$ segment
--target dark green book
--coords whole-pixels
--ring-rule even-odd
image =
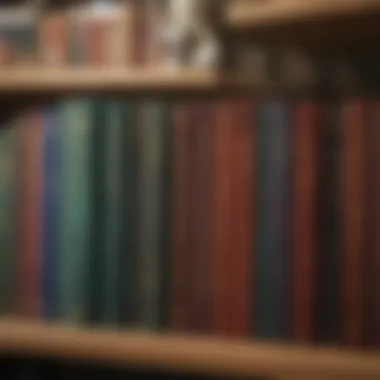
[[[88,272],[89,267],[90,251],[91,190],[90,175],[90,147],[92,131],[91,118],[91,101],[86,99],[65,101],[61,108],[64,129],[62,141],[62,184],[61,209],[60,254],[60,286],[59,299],[61,316],[65,320],[81,322],[86,318],[86,279],[92,274]]]
[[[16,151],[16,129],[11,125],[0,126],[0,314],[13,313],[16,305],[16,288],[15,288],[17,276],[16,272],[15,241],[15,222],[14,217],[16,213],[15,205],[16,179],[16,167],[15,163]]]
[[[105,106],[106,118],[105,122],[104,157],[105,162],[104,167],[104,243],[102,255],[103,262],[102,295],[102,321],[106,323],[115,324],[121,322],[120,305],[123,300],[123,293],[121,287],[121,272],[123,249],[122,244],[122,236],[124,232],[122,227],[122,205],[123,191],[122,186],[123,170],[122,172],[123,164],[122,154],[123,148],[123,130],[126,126],[125,121],[124,105],[122,101],[108,101]]]
[[[168,289],[164,279],[170,276],[164,271],[168,264],[168,247],[166,242],[167,234],[165,229],[170,215],[170,202],[164,198],[169,190],[167,184],[169,171],[167,166],[170,165],[168,153],[170,149],[168,142],[170,125],[169,118],[169,109],[165,103],[145,103],[141,108],[138,128],[139,150],[139,204],[138,217],[139,239],[138,243],[139,273],[139,299],[140,321],[145,327],[156,328],[162,326],[165,301]]]

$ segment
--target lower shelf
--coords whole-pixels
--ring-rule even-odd
[[[187,337],[169,334],[130,332],[59,326],[35,322],[12,320],[0,320],[0,355],[13,355],[41,357],[52,359],[74,360],[95,362],[115,366],[128,366],[153,370],[175,371],[218,375],[247,376],[259,375],[276,379],[295,378],[299,376],[306,378],[335,379],[345,378],[354,379],[380,379],[380,353],[356,352],[332,348],[311,348],[289,345],[275,345],[233,341],[210,338]]]

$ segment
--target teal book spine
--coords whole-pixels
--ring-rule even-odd
[[[122,157],[123,144],[122,143],[122,136],[125,120],[123,103],[120,101],[108,101],[106,104],[106,110],[104,149],[104,183],[105,187],[104,198],[104,230],[103,251],[102,256],[103,262],[102,311],[102,322],[112,324],[117,324],[121,322],[120,303],[123,302],[121,284],[121,278],[122,274],[119,269],[122,265],[121,257],[123,253],[122,250],[122,199],[123,195],[122,186],[122,166],[123,162]]]
[[[138,258],[137,254],[138,238],[137,216],[139,200],[138,187],[138,149],[137,126],[137,105],[134,103],[124,103],[124,109],[125,121],[123,129],[122,140],[123,147],[122,160],[122,189],[123,193],[122,202],[122,249],[120,270],[122,302],[120,306],[120,313],[123,323],[134,326],[139,322],[138,300],[139,296],[138,291]]]
[[[0,129],[0,314],[8,314],[15,310],[16,302],[15,298],[16,294],[15,281],[17,277],[16,272],[15,239],[15,202],[16,180],[15,153],[16,135],[15,128],[11,126],[1,126]]]
[[[90,114],[91,110],[91,101],[84,99],[66,101],[61,109],[63,121],[62,156],[62,183],[60,253],[60,279],[61,283],[60,292],[61,318],[73,322],[81,322],[85,319],[87,294],[86,289],[86,280],[90,274],[88,270],[90,255],[90,208],[91,204],[90,171],[90,144],[92,131]]]
[[[141,105],[138,128],[139,150],[139,200],[138,223],[139,234],[138,245],[139,271],[139,306],[141,323],[144,327],[157,328],[159,323],[160,297],[162,274],[160,270],[161,254],[160,243],[161,237],[160,230],[163,219],[163,205],[161,204],[164,161],[164,144],[163,105],[154,102]]]

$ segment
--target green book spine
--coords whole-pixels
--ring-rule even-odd
[[[14,197],[16,188],[15,177],[16,172],[15,167],[15,140],[15,128],[1,127],[0,130],[0,313],[3,314],[11,313],[15,307],[15,280],[16,276],[15,269],[14,234],[15,230],[14,219],[15,210]]]
[[[105,152],[104,157],[105,161],[104,172],[105,184],[104,205],[105,224],[104,233],[103,261],[104,275],[103,291],[102,318],[103,322],[115,324],[121,322],[120,307],[120,302],[122,302],[121,290],[121,274],[119,269],[122,264],[121,259],[122,252],[121,239],[123,233],[122,226],[122,198],[123,194],[122,187],[122,133],[124,126],[123,104],[118,101],[109,101],[106,105],[106,110]]]
[[[140,320],[145,327],[156,327],[159,319],[159,311],[160,273],[159,269],[160,261],[160,229],[162,208],[160,203],[163,160],[162,128],[161,111],[160,104],[156,103],[147,103],[141,106],[138,129],[139,147],[139,205],[138,220],[139,236],[138,247],[139,269],[139,300]]]
[[[102,303],[104,288],[104,260],[105,234],[104,234],[106,223],[105,204],[106,184],[106,180],[105,176],[106,170],[105,147],[107,123],[107,102],[100,100],[96,100],[93,104],[93,108],[91,112],[92,128],[91,142],[90,179],[92,192],[91,207],[91,225],[90,229],[91,233],[90,244],[91,259],[89,263],[89,271],[90,275],[87,280],[88,308],[88,313],[87,318],[89,323],[95,323],[100,322],[103,318],[103,307]]]
[[[61,250],[60,255],[61,267],[61,285],[60,292],[61,314],[64,319],[76,322],[82,322],[86,315],[86,280],[90,274],[88,272],[90,253],[90,245],[89,241],[90,235],[90,199],[91,195],[90,180],[90,159],[91,121],[90,117],[91,105],[90,101],[84,99],[68,101],[62,105],[62,116],[64,120],[62,171],[61,237]]]
[[[137,112],[136,105],[132,103],[124,103],[124,109],[125,121],[123,131],[122,142],[123,146],[122,163],[122,189],[123,193],[122,202],[122,250],[120,270],[122,295],[122,301],[120,309],[120,314],[124,322],[130,325],[135,325],[138,321],[139,317],[138,308],[138,271],[137,248],[137,238],[138,232],[137,225],[138,199],[138,188],[137,184],[138,172],[138,164],[137,123],[136,116]]]

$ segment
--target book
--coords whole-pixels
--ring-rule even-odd
[[[60,225],[61,192],[62,184],[62,142],[64,131],[64,127],[59,105],[55,104],[43,108],[43,169],[44,173],[43,190],[43,251],[42,249],[43,301],[44,315],[47,319],[59,317],[58,305],[59,289],[59,281],[58,277],[59,273]]]
[[[19,242],[17,248],[19,252],[17,281],[18,309],[21,315],[31,317],[39,317],[43,314],[42,303],[42,249],[43,245],[42,236],[42,217],[43,157],[43,111],[39,108],[31,108],[25,110],[17,120],[18,138],[18,149],[17,172],[19,188],[18,195],[18,224]]]
[[[69,14],[67,10],[58,8],[46,9],[41,18],[39,25],[39,48],[40,60],[43,65],[51,67],[59,67],[67,65],[69,63],[70,41],[69,42],[70,34],[70,25]]]
[[[189,196],[190,198],[190,178],[191,152],[190,148],[191,116],[191,107],[189,103],[176,103],[173,107],[173,197],[172,251],[173,253],[172,262],[172,280],[170,314],[170,327],[175,331],[185,331],[189,329],[191,324],[191,294],[192,274],[191,257],[190,216]]]
[[[0,126],[0,249],[1,253],[0,266],[0,311],[1,315],[15,313],[17,304],[17,285],[16,281],[17,276],[16,243],[16,200],[17,181],[16,163],[17,153],[16,149],[17,137],[17,131],[15,125],[11,120]]]
[[[190,234],[192,242],[191,260],[192,276],[190,280],[191,284],[191,316],[190,327],[192,331],[200,333],[210,332],[211,324],[211,312],[212,288],[211,275],[212,271],[214,212],[213,198],[214,190],[215,132],[216,124],[216,104],[211,101],[195,101],[191,104],[192,122],[191,129],[192,137],[191,144],[190,183],[189,187],[190,195]]]
[[[238,337],[246,337],[250,336],[252,326],[254,270],[255,256],[255,232],[254,223],[256,204],[256,176],[257,170],[256,163],[257,145],[256,126],[257,128],[254,106],[249,100],[239,100],[234,102],[234,122],[232,134],[232,182],[231,193],[232,197],[231,224],[230,276],[229,285],[231,292],[230,308],[231,316],[231,335]]]
[[[0,39],[3,45],[3,53],[1,61],[5,64],[18,65],[22,65],[34,63],[37,57],[37,48],[36,44],[37,36],[37,18],[31,7],[25,6],[14,6],[6,7],[3,6],[0,11]]]
[[[218,335],[227,335],[231,334],[231,319],[229,303],[232,301],[232,294],[230,284],[230,271],[233,259],[231,251],[231,240],[232,190],[233,151],[232,142],[232,138],[233,134],[235,113],[233,103],[227,100],[218,102],[216,110],[215,145],[215,162],[214,193],[215,221],[213,237],[212,264],[212,296],[211,329],[212,333]]]
[[[318,223],[317,227],[318,239],[320,243],[317,267],[317,298],[316,337],[317,341],[327,343],[341,343],[341,327],[342,318],[341,311],[342,279],[341,275],[342,253],[342,227],[340,217],[342,212],[341,197],[341,169],[342,147],[343,141],[341,116],[337,104],[324,105],[322,111],[322,122],[320,130],[321,142],[319,160],[320,158],[320,174],[318,189]]]
[[[363,294],[364,298],[364,341],[367,346],[376,347],[380,347],[380,282],[378,274],[380,262],[378,253],[380,249],[380,240],[378,234],[378,228],[380,221],[380,142],[380,130],[378,126],[380,115],[380,105],[376,99],[368,102],[367,122],[365,126],[365,164],[366,168],[365,177],[365,204],[366,226],[365,232],[366,242],[364,261],[364,290]]]
[[[59,239],[60,243],[59,256],[60,260],[59,265],[59,312],[62,319],[75,323],[83,323],[87,317],[87,301],[88,295],[86,287],[87,278],[91,278],[92,274],[89,270],[90,250],[90,243],[91,199],[92,195],[90,171],[90,155],[92,131],[91,115],[92,105],[91,101],[85,98],[63,101],[60,110],[64,125],[64,133],[62,139],[62,189],[60,219],[61,226]]]
[[[138,205],[140,201],[140,195],[138,191],[138,126],[137,103],[133,102],[126,102],[124,106],[125,122],[122,137],[123,154],[122,155],[122,190],[123,194],[122,213],[122,241],[121,246],[123,247],[122,262],[120,266],[120,275],[122,279],[121,287],[122,289],[121,312],[123,323],[133,326],[137,326],[139,322],[139,318],[138,269],[138,213]]]
[[[122,129],[128,127],[125,122],[124,107],[123,101],[119,100],[108,100],[105,105],[106,119],[104,125],[105,129],[104,152],[104,213],[104,242],[102,256],[103,279],[102,292],[102,322],[115,325],[121,322],[120,305],[124,293],[121,284],[121,273],[119,268],[122,264],[122,260],[121,256],[125,254],[121,245],[123,232],[122,219],[122,200],[123,196],[122,181],[123,172],[122,169],[123,162],[122,158],[123,140],[122,141],[123,134]]]
[[[363,289],[365,234],[365,139],[366,105],[361,99],[348,99],[342,105],[343,133],[342,168],[342,192],[343,210],[342,221],[343,247],[342,270],[342,313],[343,319],[342,324],[343,342],[349,345],[362,345],[364,337],[363,328],[363,305],[364,299]]]
[[[138,211],[138,238],[139,298],[140,321],[145,328],[159,328],[162,324],[162,308],[161,301],[165,302],[163,293],[168,291],[163,288],[164,283],[165,268],[162,261],[168,266],[168,261],[161,242],[164,237],[161,233],[164,227],[162,226],[166,221],[168,202],[163,202],[163,191],[169,191],[165,185],[168,162],[165,159],[164,151],[167,147],[164,140],[168,135],[166,131],[168,127],[168,107],[165,103],[152,102],[141,104],[139,108],[138,138],[139,142],[138,155],[139,168],[138,181],[139,202]]]
[[[287,338],[290,334],[290,243],[291,238],[289,221],[291,217],[291,147],[291,111],[288,104],[277,101],[271,101],[261,106],[258,130],[258,187],[258,222],[257,249],[254,274],[256,295],[253,318],[254,332],[259,338],[276,339]]]
[[[293,248],[292,266],[293,276],[292,285],[293,289],[292,316],[292,335],[295,340],[305,343],[312,343],[316,336],[316,319],[317,262],[319,249],[317,231],[317,210],[318,192],[320,143],[319,132],[321,117],[321,110],[319,104],[312,100],[302,101],[294,107],[294,128],[293,132],[294,146],[294,177],[293,200],[294,205],[293,234],[292,244]]]

